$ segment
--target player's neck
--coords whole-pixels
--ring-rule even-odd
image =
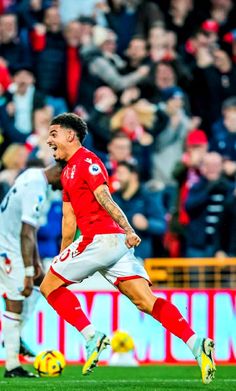
[[[68,152],[66,161],[68,162],[72,157],[82,146],[81,143],[79,146],[78,144],[73,146],[72,146]]]

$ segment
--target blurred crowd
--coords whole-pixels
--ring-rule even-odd
[[[111,193],[143,240],[135,254],[142,259],[150,257],[213,257],[236,256],[236,191],[235,187],[236,169],[236,9],[234,0],[15,0],[0,0],[0,148],[1,160],[0,183],[0,199],[2,199],[18,174],[28,166],[47,166],[52,160],[51,153],[46,143],[48,126],[53,116],[68,111],[73,111],[87,121],[89,130],[85,145],[101,158],[109,172]],[[57,254],[60,239],[61,195],[51,192],[38,235],[41,258],[50,258]]]

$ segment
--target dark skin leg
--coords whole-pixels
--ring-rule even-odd
[[[6,308],[7,309],[5,310],[13,313],[20,314],[22,313],[23,305],[23,301],[21,300],[13,300],[5,299]]]

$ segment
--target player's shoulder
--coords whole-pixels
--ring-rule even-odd
[[[96,160],[98,160],[99,162],[100,159],[95,153],[88,149],[84,147],[83,148],[83,152],[82,157],[84,161],[88,162],[92,162]]]
[[[16,180],[16,185],[32,186],[33,187],[43,185],[47,184],[46,183],[46,181],[44,177],[43,170],[40,168],[29,168],[20,174]]]
[[[40,168],[34,168],[32,167],[27,169],[20,174],[19,178],[24,179],[31,179],[40,180],[43,174],[43,170]]]
[[[82,164],[84,171],[85,171],[93,175],[96,175],[100,173],[105,170],[106,170],[104,165],[100,158],[93,152],[85,148],[84,147],[83,155]]]
[[[85,165],[98,164],[103,165],[103,164],[100,158],[93,152],[85,148],[83,148],[82,164]]]

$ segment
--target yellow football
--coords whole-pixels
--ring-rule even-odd
[[[134,349],[134,347],[135,347],[133,338],[126,332],[121,330],[118,330],[114,332],[114,333],[111,340],[111,347],[114,352],[121,353],[126,353]]]
[[[65,358],[61,352],[54,350],[48,350],[40,353],[36,356],[34,363],[34,367],[38,373],[41,377],[55,377],[61,375],[62,372],[66,364]]]

